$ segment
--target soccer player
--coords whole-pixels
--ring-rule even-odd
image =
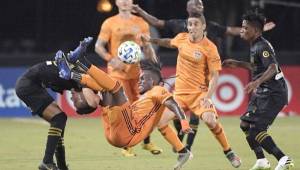
[[[72,80],[64,80],[58,76],[58,72],[57,63],[54,61],[47,61],[35,65],[31,67],[17,80],[15,89],[17,95],[27,106],[31,111],[33,115],[37,115],[45,120],[50,123],[50,127],[48,133],[44,157],[41,163],[38,168],[41,170],[68,170],[65,157],[64,137],[64,133],[67,120],[67,115],[61,109],[54,100],[49,94],[46,89],[48,88],[55,92],[61,93],[65,90],[73,90],[80,91],[81,87],[78,83]],[[76,111],[83,114],[94,110],[88,107],[82,105],[78,102],[77,106],[80,109]],[[85,49],[87,44],[92,41],[88,41],[81,44],[81,45]],[[53,158],[54,154],[55,154],[57,165],[54,163]],[[57,57],[63,53],[59,51],[56,54]]]
[[[155,17],[149,14],[137,5],[133,5],[133,10],[137,13],[143,18],[151,25],[155,27],[160,29],[169,30],[175,35],[182,32],[187,32],[187,19],[178,19],[162,20]],[[239,35],[240,27],[223,26],[217,23],[208,20],[206,27],[207,36],[213,40],[217,37],[222,37],[225,35],[230,35],[235,36]],[[199,117],[192,113],[190,115],[190,125],[193,129],[194,133],[190,133],[187,138],[186,145],[190,150],[196,136],[199,123]],[[186,9],[189,15],[193,13],[204,13],[204,8],[202,0],[188,0],[187,3]],[[178,120],[174,120],[174,124],[176,128],[178,133],[178,137],[183,141],[184,135],[179,133],[180,129],[180,123]],[[268,22],[265,26],[264,30],[267,31],[273,28],[276,25],[272,22]]]
[[[138,39],[137,40],[137,35],[142,34],[149,34],[149,25],[140,17],[135,16],[131,13],[133,1],[131,0],[116,0],[116,4],[118,8],[119,13],[118,14],[107,19],[103,23],[97,41],[95,45],[95,50],[97,54],[105,60],[108,64],[108,72],[110,76],[116,80],[121,83],[128,98],[131,103],[138,99],[138,84],[140,69],[138,64],[126,64],[121,61],[117,56],[117,50],[119,46],[122,42],[130,40],[135,42],[141,45]],[[159,154],[163,151],[158,147],[150,142],[150,138],[146,138],[143,145],[143,149],[150,151],[153,154]],[[125,148],[121,151],[124,156],[135,156],[131,148]],[[108,46],[108,50],[104,47]]]
[[[88,87],[98,91],[102,91],[102,101],[96,94],[90,93],[86,96],[90,98],[86,101],[93,101],[98,99],[98,101],[91,103],[100,103],[103,109],[102,116],[105,132],[105,137],[111,145],[122,148],[125,147],[131,147],[139,143],[147,137],[152,132],[154,128],[158,126],[159,130],[166,140],[175,148],[179,155],[178,160],[174,168],[176,170],[181,169],[182,165],[188,160],[191,155],[190,151],[186,149],[170,126],[168,125],[166,121],[159,121],[164,118],[163,113],[166,107],[173,111],[173,117],[176,115],[180,120],[182,127],[182,132],[187,133],[191,132],[189,125],[184,113],[175,101],[170,93],[164,88],[158,85],[161,80],[161,77],[159,69],[153,69],[153,67],[149,67],[149,70],[144,70],[140,77],[139,90],[141,97],[131,104],[124,93],[123,89],[119,82],[114,80],[107,74],[90,63],[84,58],[83,58],[78,55],[70,55],[67,61],[62,55],[57,61],[61,67],[59,67],[62,78],[75,80]],[[68,61],[85,71],[87,74],[81,74],[70,70],[68,66]]]
[[[237,155],[232,150],[227,140],[223,127],[218,120],[218,116],[214,106],[211,100],[211,98],[216,89],[217,81],[221,67],[220,57],[216,47],[204,34],[206,23],[203,15],[195,13],[189,16],[187,25],[188,33],[181,33],[172,39],[160,39],[150,38],[146,36],[142,36],[143,41],[149,41],[158,45],[170,48],[177,48],[179,52],[177,60],[175,89],[174,93],[175,99],[183,109],[192,111],[196,115],[204,121],[216,138],[222,147],[225,155],[231,163],[233,167],[237,168],[241,165],[241,161]]]
[[[268,129],[271,125],[280,111],[288,103],[287,92],[287,86],[282,72],[276,59],[274,50],[271,44],[262,36],[263,28],[266,18],[261,14],[256,11],[249,11],[243,16],[242,27],[240,34],[242,38],[250,44],[250,63],[231,59],[224,60],[223,66],[234,68],[237,67],[242,67],[252,71],[252,80],[245,88],[246,92],[251,94],[251,98],[249,102],[247,112],[241,116],[241,122],[240,126],[242,130],[246,135],[246,139],[250,147],[256,155],[257,160],[254,166],[249,170],[269,170],[271,167],[269,162],[265,157],[263,149],[270,154],[272,154],[278,160],[278,164],[274,170],[290,170],[294,165],[293,161],[281,151],[281,149],[277,146],[268,132]]]

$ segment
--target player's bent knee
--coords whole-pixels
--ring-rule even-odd
[[[210,127],[208,128],[213,128],[217,125],[217,121],[216,116],[213,112],[204,112],[202,116],[202,120]]]
[[[67,121],[67,115],[63,112],[60,113],[55,115],[51,120],[51,126],[56,127],[62,129],[64,129],[65,126]]]
[[[250,124],[246,122],[242,121],[240,124],[240,128],[244,133],[248,133],[250,129]]]

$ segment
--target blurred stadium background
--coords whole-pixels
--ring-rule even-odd
[[[0,126],[1,130],[0,147],[0,170],[15,169],[35,169],[40,160],[44,137],[47,128],[39,128],[44,125],[40,121],[29,119],[16,119],[16,117],[24,117],[31,118],[31,114],[17,97],[14,90],[15,81],[27,67],[46,60],[51,60],[58,49],[66,51],[73,49],[83,37],[91,36],[96,39],[102,22],[108,17],[118,13],[113,0],[2,0],[0,7],[0,61]],[[299,99],[300,95],[300,42],[300,1],[294,0],[203,0],[205,8],[205,15],[208,20],[214,21],[222,25],[239,26],[241,22],[241,15],[249,8],[258,7],[262,9],[269,21],[275,22],[275,28],[265,33],[265,37],[272,43],[277,53],[277,59],[283,67],[284,73],[289,83],[289,104],[280,115],[281,117],[294,116],[291,118],[279,119],[272,128],[274,135],[286,151],[295,159],[296,165],[300,163],[299,135],[300,127],[299,123],[300,107]],[[98,114],[93,114],[95,119],[82,118],[78,119],[71,119],[67,125],[66,142],[72,169],[131,169],[170,169],[175,158],[165,143],[160,142],[161,138],[155,132],[154,141],[163,147],[165,151],[161,156],[154,157],[147,153],[138,150],[139,157],[132,159],[122,158],[118,150],[108,145],[104,140]],[[238,117],[245,109],[249,97],[243,92],[243,88],[249,80],[249,73],[244,70],[236,70],[224,69],[222,73],[214,100],[220,113],[226,116],[236,116],[224,118],[224,125],[234,145],[244,160],[245,164],[242,168],[250,167],[254,160],[238,127]],[[218,151],[217,145],[212,142],[212,136],[207,134],[205,126],[201,126],[200,132],[195,147],[195,158],[186,169],[218,169],[223,170],[231,168],[223,157]],[[185,10],[186,0],[135,0],[139,5],[149,13],[160,19],[186,18],[187,14]],[[248,60],[248,45],[238,37],[230,37],[226,36],[218,40],[219,48],[222,59],[229,58]],[[165,76],[175,73],[176,51],[163,48],[157,48],[157,53],[162,59],[164,66],[163,72]],[[58,101],[70,116],[76,116],[69,101],[68,93],[62,96],[57,95]],[[88,51],[90,59],[99,66],[105,66],[104,62],[94,51],[93,45]],[[173,37],[170,32],[151,28],[153,37]],[[108,4],[112,5],[110,10]]]

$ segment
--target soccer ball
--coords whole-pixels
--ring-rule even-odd
[[[118,56],[120,60],[127,64],[134,64],[140,61],[142,57],[142,53],[141,49],[139,45],[132,41],[126,41],[122,43],[121,44],[118,48]]]

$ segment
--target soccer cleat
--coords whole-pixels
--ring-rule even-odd
[[[53,163],[46,164],[42,162],[39,166],[38,169],[41,170],[61,170],[59,169],[58,169],[56,165]]]
[[[193,158],[193,154],[189,151],[187,149],[187,152],[183,153],[177,153],[179,154],[178,159],[174,167],[174,170],[180,170],[182,167],[188,160]]]
[[[294,166],[294,163],[292,159],[287,156],[282,157],[279,161],[278,164],[275,169],[276,170],[292,170]]]
[[[230,162],[234,168],[237,168],[241,166],[241,159],[232,151],[231,151],[227,153],[226,156],[227,158]]]
[[[160,154],[164,151],[163,150],[154,144],[153,143],[149,143],[147,144],[142,144],[142,149],[149,151],[153,154],[156,155]]]
[[[253,167],[250,169],[248,170],[271,170],[271,166],[269,162],[266,158],[262,159],[258,159]]]
[[[133,152],[133,149],[129,147],[130,148],[123,148],[121,152],[123,156],[128,157],[133,157],[137,155]]]
[[[59,77],[64,79],[69,80],[71,77],[71,70],[69,65],[65,58],[64,53],[61,51],[59,51],[56,53],[55,60],[56,61],[59,72]]]
[[[86,51],[87,48],[92,41],[94,39],[91,37],[86,37],[88,38],[84,38],[84,40],[80,42],[80,44],[75,50],[70,52],[67,56],[68,61],[69,61],[74,64],[79,58],[83,56],[83,55]]]

